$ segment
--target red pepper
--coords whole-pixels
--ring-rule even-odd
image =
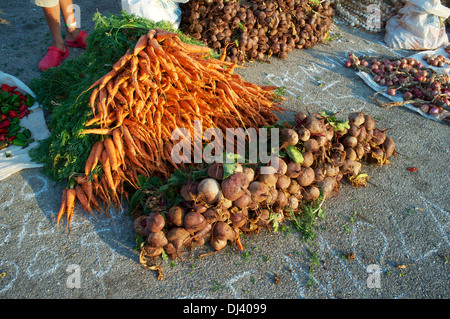
[[[0,141],[2,141],[6,140],[6,134],[0,134]]]
[[[10,126],[10,122],[9,120],[5,120],[0,123],[0,128],[6,128]]]
[[[26,109],[22,111],[21,111],[19,115],[18,116],[19,119],[21,119],[26,116],[30,113],[30,110]]]
[[[0,121],[2,121],[7,119],[9,118],[5,115],[4,114],[0,114]]]
[[[17,136],[11,136],[8,138],[8,142],[12,142],[16,137]]]
[[[16,111],[12,110],[11,109],[8,113],[9,118],[12,118],[10,119],[17,117],[19,115]]]
[[[407,170],[411,172],[416,172],[418,170],[417,167],[408,167]]]
[[[18,108],[18,111],[21,112],[29,107],[26,106],[28,105],[26,105],[22,103],[21,102]]]
[[[0,128],[0,134],[6,134],[10,131],[9,130],[8,128]]]
[[[5,91],[9,93],[10,93],[14,92],[17,87],[11,87],[5,84],[1,85],[1,90]]]
[[[0,88],[2,91],[10,92],[10,87],[8,85],[4,84],[2,84]]]
[[[12,91],[11,93],[15,95],[22,96],[22,93],[19,91]]]
[[[20,100],[26,102],[27,101],[27,97],[23,95],[21,95],[20,98]]]

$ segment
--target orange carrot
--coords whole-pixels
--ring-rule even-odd
[[[210,47],[197,45],[193,44],[185,43],[184,42],[183,47],[191,53],[202,53],[207,54],[211,53],[211,49],[209,48]]]
[[[136,153],[135,152],[139,153],[139,149],[136,144],[135,144],[132,136],[127,126],[126,125],[122,125],[121,128],[122,128],[122,132],[124,139],[125,142],[127,146],[132,153]],[[141,155],[142,157],[142,154],[138,154]]]
[[[219,59],[221,61],[225,61],[226,56],[227,48],[230,43],[227,43],[225,46]]]
[[[143,50],[147,46],[148,40],[147,34],[141,36],[140,37],[137,42],[134,48],[134,53],[133,51],[134,56],[138,55],[139,52]]]
[[[86,129],[82,131],[79,134],[81,135],[86,134],[90,134],[107,135],[111,135],[111,129],[105,128],[97,128],[95,129]]]
[[[102,171],[103,173],[102,179],[104,178],[108,186],[111,190],[115,190],[115,186],[114,181],[112,177],[111,166],[107,151],[104,149],[101,156]]]
[[[150,40],[151,39],[155,36],[156,33],[156,29],[150,29],[147,34],[147,36]]]
[[[125,73],[122,73],[117,77],[109,91],[109,95],[106,102],[106,105],[109,105],[114,98],[118,98],[116,96],[118,91],[119,91],[120,86],[130,78],[130,75],[129,75],[124,72]]]
[[[99,94],[98,103],[99,101],[99,109],[100,107],[99,113],[101,113],[104,123],[107,116],[107,107],[106,103],[107,99],[107,90],[103,89],[100,89]]]
[[[123,56],[113,65],[112,69],[117,72],[118,71],[125,66],[125,64],[129,61],[132,56],[132,52],[131,49],[127,49],[127,50],[124,56]]]
[[[77,198],[80,202],[85,212],[88,211],[92,213],[93,215],[93,211],[92,209],[85,193],[82,187],[79,184],[75,186],[76,196]]]
[[[90,104],[93,114],[95,115],[96,112],[95,101],[97,99],[98,93],[98,88],[94,88],[93,92],[91,93],[90,100]]]
[[[107,116],[105,120],[106,121],[101,123],[105,124],[107,126],[108,126],[116,120],[116,111],[111,111]],[[98,122],[102,121],[102,116],[99,114],[98,114],[92,118],[88,121],[86,122],[85,126],[87,127],[93,125]],[[112,103],[114,103],[113,100]]]
[[[69,228],[70,230],[70,224],[73,217],[75,206],[76,194],[76,190],[73,188],[69,188],[67,191],[66,201],[67,217],[67,222],[66,229]]]
[[[136,154],[131,151],[130,148],[126,147],[124,148],[125,152],[125,155],[128,160],[133,164],[135,164],[135,166],[140,167],[144,169],[145,169],[145,167],[143,163],[139,161],[139,160],[136,155]]]
[[[127,104],[127,100],[126,99],[120,91],[116,92],[116,93],[114,97],[116,99],[121,103],[126,105]]]
[[[99,141],[95,142],[92,148],[85,165],[85,174],[86,176],[90,174],[97,164],[103,151],[104,147],[104,146],[102,141]]]
[[[112,135],[114,144],[117,151],[117,156],[120,161],[121,164],[124,165],[124,149],[122,137],[122,134],[119,128],[117,128],[113,130]]]
[[[113,70],[110,71],[101,78],[101,81],[99,85],[99,90],[100,90],[104,87],[105,87],[108,82],[115,76],[116,76],[118,71],[117,71],[113,69]]]
[[[59,222],[60,220],[63,215],[66,211],[67,205],[66,198],[67,200],[67,192],[66,188],[64,188],[62,194],[62,196],[60,208],[58,212],[56,222],[57,228],[58,230]]]
[[[161,29],[156,29],[156,33],[154,37],[159,42],[160,42],[168,38],[177,37],[178,35],[178,34],[167,30]]]
[[[87,199],[90,204],[92,208],[101,213],[102,213],[102,209],[99,202],[94,194],[94,186],[92,181],[87,182],[80,185],[83,189],[87,197]]]
[[[117,170],[119,163],[117,158],[115,145],[112,138],[108,137],[103,141],[105,150],[106,150],[107,156],[108,156],[111,168],[113,171]]]

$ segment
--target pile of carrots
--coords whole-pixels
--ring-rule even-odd
[[[224,133],[226,128],[258,128],[272,124],[278,120],[276,112],[283,112],[284,108],[280,106],[281,98],[274,93],[276,87],[258,85],[245,81],[238,75],[233,73],[237,63],[225,62],[225,50],[219,59],[211,57],[211,50],[207,47],[182,42],[176,33],[160,29],[152,29],[139,38],[134,48],[129,50],[115,63],[110,71],[94,83],[86,92],[92,90],[90,100],[93,116],[86,124],[86,128],[79,134],[94,134],[99,137],[92,147],[83,172],[76,174],[74,185],[63,190],[61,206],[57,216],[57,226],[65,213],[67,217],[67,229],[73,216],[77,198],[86,212],[96,210],[102,212],[113,204],[121,205],[122,197],[128,197],[125,185],[128,184],[137,189],[139,175],[150,176],[156,175],[167,177],[181,165],[173,162],[170,155],[173,147],[178,141],[171,140],[172,132],[178,128],[187,128],[194,137],[194,121],[201,121],[203,130],[210,128],[220,128]],[[101,165],[101,175],[96,168]]]

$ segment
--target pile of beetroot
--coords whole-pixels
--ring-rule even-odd
[[[329,1],[293,0],[260,0],[242,3],[236,0],[221,0],[217,1],[205,0],[193,0],[181,5],[183,12],[180,27],[182,31],[196,39],[204,42],[211,48],[219,53],[226,49],[226,61],[262,60],[274,55],[280,58],[286,58],[288,53],[294,49],[306,49],[324,41],[331,27],[334,12]]]
[[[271,157],[269,163],[235,163],[232,173],[226,163],[212,163],[205,169],[208,175],[196,180],[187,180],[175,191],[181,193],[183,200],[174,205],[161,206],[161,201],[155,200],[149,195],[146,206],[152,213],[135,216],[135,230],[144,240],[141,246],[141,255],[147,260],[154,260],[159,256],[167,256],[173,260],[179,258],[196,246],[209,245],[211,252],[220,251],[229,244],[235,244],[242,249],[240,234],[248,235],[257,233],[263,229],[273,229],[275,225],[294,216],[301,215],[305,205],[317,204],[332,196],[338,192],[343,181],[347,181],[356,187],[365,186],[369,177],[362,170],[363,164],[387,165],[391,156],[396,154],[395,144],[392,138],[386,135],[386,131],[377,127],[374,118],[363,111],[349,114],[346,120],[338,120],[333,114],[297,112],[294,122],[286,123],[279,127],[280,149],[278,157]],[[262,167],[269,169],[262,174]]]

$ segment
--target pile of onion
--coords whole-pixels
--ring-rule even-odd
[[[210,163],[207,172],[208,176],[194,182],[187,182],[179,188],[183,201],[158,213],[141,216],[135,219],[135,231],[147,240],[143,246],[146,256],[157,257],[164,251],[170,259],[182,258],[183,250],[188,251],[195,245],[200,246],[208,243],[213,251],[220,251],[230,243],[235,243],[240,246],[239,237],[241,233],[248,235],[256,233],[263,229],[270,229],[277,223],[290,218],[292,213],[301,215],[302,207],[330,198],[339,191],[341,181],[346,180],[356,187],[366,186],[368,176],[362,172],[362,161],[378,165],[385,165],[389,163],[389,158],[396,153],[394,140],[387,136],[385,131],[377,128],[374,119],[363,112],[356,112],[348,115],[348,120],[338,122],[346,124],[339,126],[330,120],[330,116],[322,114],[297,112],[294,123],[284,125],[280,130],[280,156],[271,158],[268,163],[258,165],[234,163],[232,172],[221,163]]]
[[[279,0],[258,0],[241,4],[236,0],[223,1],[197,0],[191,0],[185,4],[181,4],[182,14],[180,29],[194,38],[205,43],[219,54],[226,48],[226,60],[231,62],[249,60],[262,60],[274,55],[280,58],[285,58],[290,51],[295,49],[309,48],[324,41],[332,24],[333,9],[328,1],[292,0],[283,1]]]
[[[373,58],[369,61],[365,59],[357,57],[350,52],[344,66],[353,67],[363,72],[369,73],[375,82],[384,87],[387,94],[391,96],[402,96],[405,103],[409,103],[418,108],[424,113],[446,121],[450,121],[450,76],[444,73],[425,66],[422,61],[413,58],[387,59],[381,59]],[[424,55],[423,62],[432,63],[434,67],[439,67],[439,61],[445,63],[446,59],[442,56]],[[401,105],[403,103],[393,102],[393,106]]]

